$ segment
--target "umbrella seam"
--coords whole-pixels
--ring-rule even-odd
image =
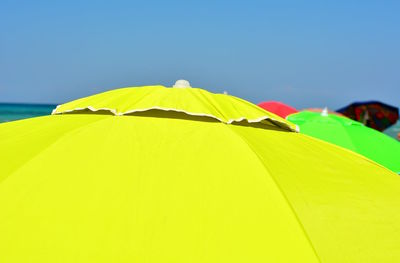
[[[284,199],[290,210],[294,216],[300,228],[304,234],[316,257],[319,262],[322,262],[305,228],[301,222],[300,219],[295,211],[293,207],[290,203],[288,198],[283,191],[283,190],[262,160],[262,159],[248,142],[248,141],[235,131],[229,127],[227,128],[240,139],[248,148],[254,155],[258,161],[266,171],[275,184],[278,190],[281,194]]]

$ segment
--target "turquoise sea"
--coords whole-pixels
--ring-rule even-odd
[[[0,123],[10,121],[28,118],[46,115],[49,115],[56,106],[57,105],[45,104],[29,104],[7,103],[0,103]],[[396,138],[398,133],[400,133],[400,122],[397,123],[385,131],[385,133],[394,138]]]
[[[0,103],[0,122],[4,122],[22,119],[40,116],[47,115],[51,114],[52,110],[56,107],[56,105],[46,104],[29,104],[9,103]]]

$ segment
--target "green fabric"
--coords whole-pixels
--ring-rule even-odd
[[[395,172],[400,174],[400,142],[399,142],[385,134],[365,126],[362,124],[345,117],[338,116],[334,114],[328,114],[328,116],[324,116],[320,113],[305,111],[287,116],[287,119],[300,127],[300,132],[329,142],[351,150],[365,156]]]

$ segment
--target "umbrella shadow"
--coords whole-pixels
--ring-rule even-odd
[[[148,109],[150,110],[139,111],[123,114],[123,116],[130,116],[145,117],[158,118],[179,119],[183,120],[204,122],[215,123],[222,123],[221,121],[213,117],[208,116],[204,115],[199,116],[173,110]],[[275,122],[266,119],[256,122],[249,122],[245,119],[238,121],[234,121],[231,123],[225,125],[232,125],[250,127],[262,129],[267,129],[276,131],[287,132],[292,132],[285,127],[281,126]],[[111,111],[107,110],[102,110],[92,111],[89,109],[82,109],[70,112],[62,113],[63,114],[88,114],[105,115],[116,116]]]

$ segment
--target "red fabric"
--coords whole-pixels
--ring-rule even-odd
[[[297,112],[299,111],[290,106],[280,102],[272,101],[266,101],[268,102],[263,102],[258,104],[258,106],[266,110],[279,116],[283,118],[286,118],[286,116]]]

